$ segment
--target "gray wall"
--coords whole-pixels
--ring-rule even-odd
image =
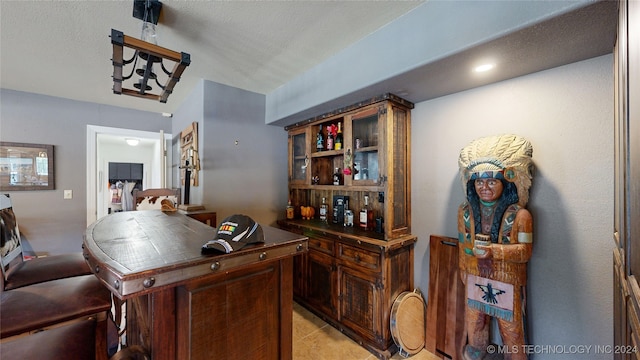
[[[55,163],[55,190],[47,191],[18,191],[10,192],[21,230],[36,251],[55,254],[80,251],[86,223],[87,200],[86,195],[86,159],[87,125],[108,126],[155,132],[162,130],[168,133],[171,131],[171,119],[164,118],[159,114],[96,104],[3,89],[0,89],[0,141],[50,144],[54,145]],[[63,201],[63,193],[65,189],[73,190],[73,199]]]
[[[200,203],[217,212],[218,221],[235,213],[243,213],[250,216],[262,224],[271,225],[283,214],[287,199],[287,133],[281,128],[264,124],[265,102],[264,95],[208,81],[202,81],[185,102],[189,106],[182,106],[174,115],[174,134],[199,118],[199,137],[201,153],[201,186],[192,191],[192,203]]]
[[[428,238],[431,233],[457,237],[456,212],[464,197],[458,175],[457,160],[460,149],[474,139],[482,136],[510,133],[522,135],[532,141],[535,170],[529,205],[534,221],[534,250],[529,265],[528,306],[531,344],[540,345],[613,345],[612,280],[613,182],[613,56],[608,55],[417,104],[412,114],[412,231],[419,239],[416,249],[415,267],[416,285],[426,292],[428,288],[429,265]],[[593,348],[590,354],[537,354],[534,359],[611,359],[611,354],[597,354]]]
[[[180,140],[181,132],[194,122],[198,123],[198,149],[202,169],[206,168],[206,157],[204,153],[207,150],[203,148],[203,126],[202,122],[203,116],[204,97],[203,92],[203,81],[201,80],[173,115],[172,129],[173,139],[173,145],[172,149],[173,153],[173,162],[171,170],[174,187],[180,187],[182,196],[181,203],[184,203],[184,188],[179,177],[180,171],[179,166],[181,166],[180,161],[181,157],[180,150]],[[198,175],[199,183],[199,187],[191,186],[189,200],[190,204],[203,204],[203,173],[201,170]]]

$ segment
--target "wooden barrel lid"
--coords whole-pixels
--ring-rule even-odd
[[[397,297],[392,306],[390,326],[393,339],[395,343],[399,348],[399,352],[401,356],[406,357],[413,355],[419,352],[424,348],[425,342],[425,306],[424,301],[418,289],[411,292],[407,291],[402,293]]]

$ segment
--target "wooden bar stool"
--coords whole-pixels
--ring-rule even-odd
[[[4,360],[66,360],[70,359],[79,360],[92,360],[97,359],[95,342],[96,338],[96,322],[92,320],[82,320],[71,324],[35,333],[27,336],[19,337],[10,341],[0,343],[0,357]]]
[[[0,333],[0,338],[3,342],[69,323],[91,319],[95,322],[95,337],[91,343],[95,345],[96,359],[107,359],[107,324],[111,307],[111,299],[109,290],[93,275],[85,275],[25,286],[0,293]]]
[[[13,210],[11,200],[8,194],[0,194],[0,261],[2,274],[0,291],[13,289],[38,283],[70,277],[91,274],[90,268],[84,259],[81,252],[76,253],[43,257],[25,261],[20,233],[17,219]]]
[[[0,336],[1,342],[10,341],[29,334],[79,321],[93,320],[94,326],[92,342],[98,359],[107,359],[107,324],[111,307],[111,299],[110,292],[90,270],[88,264],[81,253],[46,257],[25,261],[22,250],[22,244],[17,220],[14,213],[9,195],[0,193],[0,266],[2,274],[0,278]]]
[[[28,332],[33,332],[65,322],[81,318],[94,316],[110,310],[111,304],[110,292],[93,274],[78,277],[56,280],[23,287],[9,291],[5,291],[0,294],[0,324],[0,338],[2,339]]]

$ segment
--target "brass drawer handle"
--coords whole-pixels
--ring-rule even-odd
[[[265,260],[267,258],[267,254],[266,252],[262,252],[259,256],[260,261],[261,260]]]

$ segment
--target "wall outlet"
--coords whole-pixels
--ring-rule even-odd
[[[64,199],[72,199],[72,190],[64,190]]]

